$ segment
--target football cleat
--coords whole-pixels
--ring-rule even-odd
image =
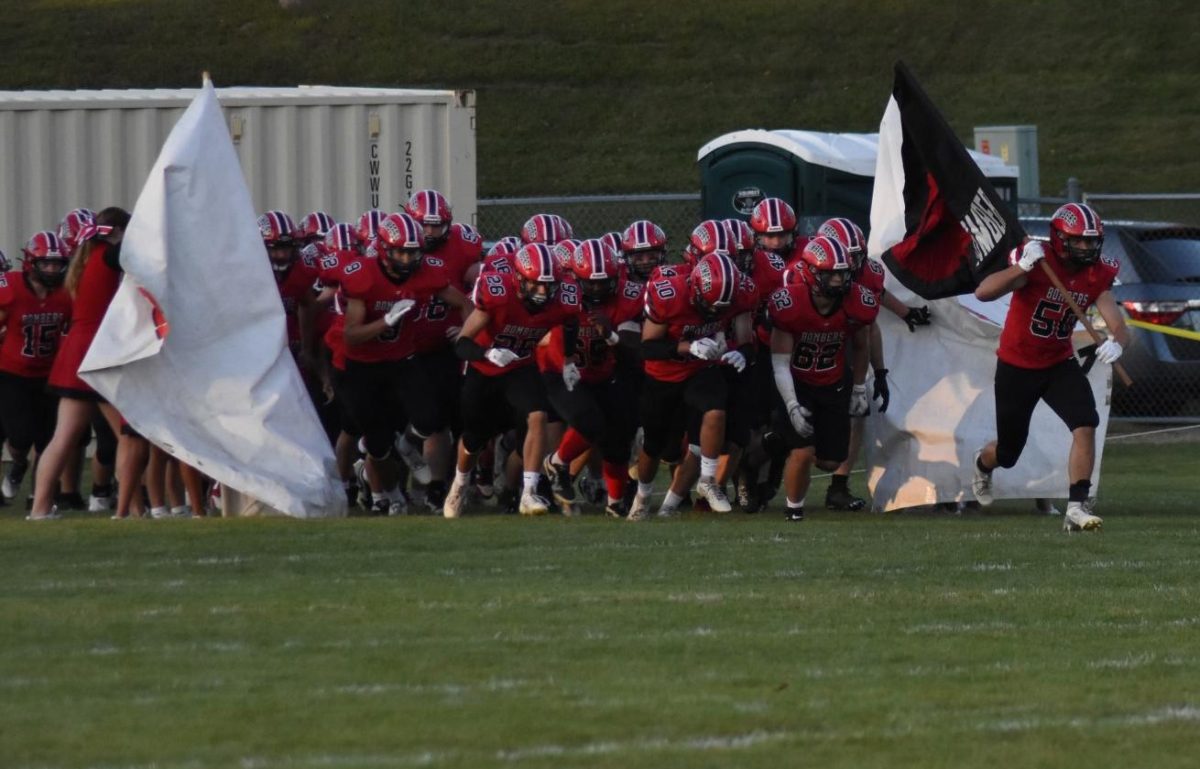
[[[833,510],[842,510],[857,511],[865,508],[866,500],[852,494],[846,489],[837,489],[830,487],[827,491],[825,502],[826,509]]]
[[[607,516],[620,519],[626,517],[628,513],[628,508],[623,500],[619,500],[606,504],[605,513]]]
[[[972,488],[973,493],[977,501],[984,506],[990,505],[994,502],[992,487],[992,472],[984,473],[979,467],[979,460],[982,452],[982,448],[975,453],[972,468],[973,473]]]
[[[792,508],[790,507],[786,509],[785,515],[785,519],[790,522],[802,522],[805,516],[803,508]]]
[[[629,509],[626,520],[633,522],[639,522],[645,520],[649,517],[649,495],[635,494],[632,504]]]
[[[518,503],[518,496],[515,489],[505,488],[500,491],[497,497],[497,505],[503,514],[513,515],[517,513]]]
[[[69,493],[61,493],[56,496],[55,504],[58,508],[66,510],[86,510],[88,506],[79,492],[71,492]]]
[[[435,513],[441,510],[444,504],[447,494],[447,486],[445,481],[437,480],[433,480],[427,486],[425,490],[425,504],[429,511]]]
[[[403,434],[396,434],[395,446],[399,455],[409,469],[412,479],[422,485],[429,483],[432,478],[431,471],[420,449],[412,444]]]
[[[388,516],[390,513],[390,502],[386,499],[381,498],[373,500],[369,508],[369,514],[373,516]]]
[[[720,513],[727,513],[731,511],[732,507],[724,492],[715,480],[702,478],[696,485],[696,492],[707,501],[709,507],[713,512]]]
[[[606,490],[602,479],[594,477],[590,470],[585,470],[581,475],[577,482],[579,492],[586,502],[595,505],[599,505],[604,503],[606,499]]]
[[[112,509],[113,503],[113,496],[98,496],[94,495],[89,495],[87,511],[91,513],[104,512]]]
[[[568,466],[563,464],[556,464],[552,462],[552,455],[548,455],[543,462],[543,475],[551,484],[553,496],[560,505],[567,507],[573,505],[575,498],[575,490]]]
[[[660,507],[656,514],[658,518],[667,519],[679,517],[680,513],[679,504],[668,505],[664,502]]]
[[[390,500],[387,514],[390,516],[402,516],[408,514],[408,504],[402,492],[397,498]]]
[[[521,496],[518,510],[521,515],[532,516],[546,515],[549,511],[550,505],[547,499],[540,495],[532,491],[525,491]]]
[[[1103,522],[1101,518],[1085,510],[1083,504],[1078,502],[1069,502],[1063,519],[1063,530],[1067,532],[1101,530]]]

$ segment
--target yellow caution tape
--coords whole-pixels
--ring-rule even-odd
[[[1186,330],[1173,327],[1150,323],[1136,320],[1129,319],[1125,322],[1129,325],[1151,331],[1180,337],[1194,341],[1200,341],[1200,332]]]

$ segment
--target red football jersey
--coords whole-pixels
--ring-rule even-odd
[[[361,299],[367,307],[363,322],[368,323],[383,317],[395,303],[404,299],[412,299],[420,305],[451,284],[450,276],[437,259],[426,257],[422,265],[403,282],[394,282],[384,272],[379,260],[361,260],[343,269],[342,285],[347,299]],[[386,329],[375,338],[360,345],[346,345],[346,358],[356,361],[373,362],[404,359],[416,353],[417,324],[409,320],[420,309],[415,306],[394,328]],[[361,269],[352,269],[357,264]]]
[[[865,286],[874,294],[877,300],[881,300],[885,292],[884,285],[885,274],[882,265],[874,259],[866,258],[858,271],[853,274],[853,282]]]
[[[531,312],[519,295],[517,277],[510,274],[487,273],[480,275],[472,295],[473,305],[489,314],[489,324],[473,338],[475,342],[485,348],[493,347],[510,349],[521,357],[503,369],[484,359],[469,363],[483,375],[496,376],[535,362],[534,354],[539,341],[552,329],[565,323],[578,320],[581,311],[577,284],[566,281],[560,282],[555,296],[548,306],[537,312]]]
[[[288,343],[294,352],[298,351],[301,344],[298,313],[299,304],[304,295],[312,296],[314,285],[318,278],[317,265],[299,257],[286,274],[282,282],[277,283],[285,313]]]
[[[72,303],[69,293],[62,287],[49,291],[44,299],[39,299],[29,286],[22,271],[0,272],[0,310],[6,314],[3,339],[0,343],[0,370],[24,377],[45,377],[49,375],[63,329],[71,317]]]
[[[773,252],[762,249],[755,249],[753,257],[752,278],[759,292],[760,300],[755,317],[755,332],[757,340],[763,345],[769,345],[770,328],[766,320],[765,304],[771,294],[783,285],[783,277],[786,267],[783,259]]]
[[[482,259],[482,241],[477,235],[464,229],[455,222],[450,228],[447,239],[434,250],[426,253],[425,262],[439,261],[450,277],[451,283],[461,290],[468,290],[463,279],[469,268]],[[462,316],[460,311],[438,298],[433,297],[413,310],[410,323],[416,327],[416,350],[420,353],[432,352],[452,344],[445,335],[451,326],[462,326]]]
[[[331,354],[331,365],[338,370],[345,370],[344,316],[346,299],[342,284],[349,270],[351,274],[360,269],[362,265],[351,268],[349,265],[364,261],[363,257],[355,256],[346,251],[338,254],[323,254],[317,261],[317,271],[322,286],[334,286],[338,288],[333,300],[323,315],[331,316],[322,334],[323,339]]]
[[[583,381],[589,383],[605,382],[612,378],[617,360],[610,344],[599,336],[595,325],[603,320],[607,320],[606,324],[614,333],[620,324],[639,318],[642,310],[643,284],[626,280],[620,280],[613,296],[606,302],[597,306],[582,305],[577,350],[579,361],[578,367]],[[552,329],[546,341],[537,348],[536,356],[540,371],[561,373],[564,364],[563,329],[561,325]]]
[[[667,326],[667,336],[674,344],[684,340],[691,341],[706,337],[715,337],[718,332],[727,331],[731,320],[741,313],[754,311],[758,301],[757,290],[749,277],[741,276],[731,305],[712,320],[707,319],[698,312],[692,302],[692,289],[688,275],[679,274],[674,277],[650,281],[645,290],[644,317],[649,321]],[[720,361],[708,361],[689,356],[683,359],[649,359],[644,362],[645,373],[657,380],[669,382],[683,382],[705,367],[717,365]]]
[[[494,273],[509,274],[515,273],[509,257],[506,255],[494,255],[483,260],[481,268],[481,273],[490,272]]]
[[[846,366],[845,355],[848,339],[860,328],[874,322],[879,310],[878,300],[870,289],[860,284],[853,284],[847,294],[829,315],[821,315],[815,308],[810,287],[806,284],[794,284],[775,291],[769,298],[768,310],[773,327],[793,335],[793,348],[791,356],[791,370],[794,381],[812,386],[824,386],[837,384],[843,380]]]
[[[1014,366],[1032,369],[1048,368],[1072,356],[1074,352],[1071,337],[1077,320],[1064,297],[1052,284],[1042,268],[1038,266],[1027,274],[1027,285],[1013,291],[997,353],[1000,360]],[[1087,268],[1077,270],[1048,252],[1045,258],[1078,305],[1085,312],[1098,296],[1111,288],[1119,270],[1119,264],[1102,255],[1099,262]],[[1009,255],[1009,264],[1016,264],[1021,254],[1015,248]]]

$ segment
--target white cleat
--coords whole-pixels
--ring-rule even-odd
[[[548,514],[550,506],[549,501],[532,491],[527,490],[522,494],[519,504],[519,514],[529,516],[538,516]]]
[[[635,495],[629,511],[626,520],[634,522],[638,522],[646,520],[650,516],[649,505],[649,495],[644,496],[640,493]]]
[[[466,485],[455,480],[451,485],[446,495],[442,510],[444,518],[451,519],[458,519],[461,515],[465,497]]]
[[[18,490],[6,473],[0,481],[0,492],[6,499],[14,499]]]
[[[702,478],[697,484],[695,488],[697,494],[703,497],[708,503],[711,510],[717,513],[727,513],[732,510],[732,506],[719,484],[712,479],[706,479]]]
[[[89,513],[105,512],[111,510],[113,505],[113,498],[110,496],[103,496],[99,497],[94,495],[90,495],[87,509]]]
[[[1075,502],[1069,502],[1063,520],[1063,530],[1067,532],[1086,531],[1093,531],[1102,528],[1103,522],[1101,518],[1087,511],[1081,503]]]
[[[677,518],[680,514],[679,505],[668,505],[664,503],[659,509],[656,514],[658,518],[664,519]]]
[[[431,470],[423,455],[422,451],[413,445],[401,434],[396,435],[395,446],[400,457],[408,467],[413,480],[422,485],[427,485],[432,479]]]
[[[985,473],[979,469],[979,459],[983,449],[979,449],[974,455],[972,467],[973,476],[972,483],[972,491],[977,501],[982,505],[987,506],[992,504],[994,500],[992,489],[992,472]]]

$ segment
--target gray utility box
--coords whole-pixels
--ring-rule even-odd
[[[879,134],[831,133],[810,131],[748,129],[719,136],[700,148],[697,158],[701,179],[702,215],[706,218],[748,218],[755,203],[767,196],[784,198],[797,212],[799,232],[811,235],[827,217],[846,216],[867,230],[869,225]],[[967,150],[1002,198],[1015,202],[1017,169],[994,157]]]
[[[1040,196],[1039,166],[1038,162],[1037,127],[1033,125],[1014,125],[1012,126],[982,126],[974,128],[975,149],[981,153],[999,158],[1005,164],[1017,167],[1019,171],[1017,187],[1018,198],[1035,198]]]

